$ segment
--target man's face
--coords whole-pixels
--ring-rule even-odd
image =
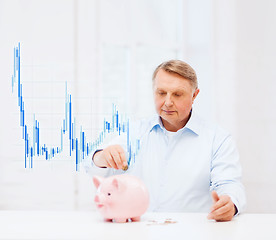
[[[199,89],[194,89],[191,85],[189,81],[178,75],[173,73],[169,73],[161,69],[158,72],[155,78],[153,86],[155,107],[157,112],[161,118],[164,126],[168,131],[176,131],[184,127],[189,119],[192,106],[194,100],[199,93]]]

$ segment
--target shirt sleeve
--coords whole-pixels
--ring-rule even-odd
[[[242,169],[240,164],[238,151],[234,141],[231,135],[218,133],[214,139],[212,159],[211,166],[211,180],[210,191],[214,190],[217,191],[218,195],[228,195],[232,201],[235,205],[239,213],[243,212],[245,208],[246,204],[246,198],[244,188],[241,182],[242,174]]]

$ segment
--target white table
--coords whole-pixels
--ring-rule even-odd
[[[142,239],[144,240],[165,239],[173,240],[178,239],[185,239],[189,240],[198,239],[226,240],[241,239],[276,239],[276,214],[243,214],[235,218],[230,222],[220,222],[210,221],[205,218],[207,214],[191,213],[147,213],[143,215],[140,222],[117,223],[105,222],[99,213],[90,211],[85,212],[77,211],[54,211],[0,211],[0,239],[29,239],[56,239],[60,240],[65,239],[116,239],[120,240],[127,239],[131,240]]]

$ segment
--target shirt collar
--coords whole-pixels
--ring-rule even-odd
[[[183,129],[187,128],[188,129],[192,131],[193,132],[198,135],[200,134],[201,124],[202,124],[198,115],[192,111],[191,116],[189,120],[186,125],[185,125]]]
[[[187,123],[182,129],[178,130],[178,132],[182,132],[186,129],[188,129],[193,132],[197,135],[199,135],[200,134],[201,124],[200,118],[192,110],[191,116]],[[149,131],[151,131],[156,128],[158,127],[164,130],[166,130],[165,129],[159,115],[155,115],[151,120],[150,122]]]

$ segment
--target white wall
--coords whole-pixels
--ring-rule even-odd
[[[276,170],[276,158],[275,154],[276,144],[276,99],[275,95],[276,83],[275,61],[276,51],[276,32],[275,27],[276,17],[275,13],[276,9],[276,2],[272,0],[258,1],[252,1],[245,0],[241,1],[237,1],[237,40],[237,96],[238,106],[236,114],[237,116],[239,136],[238,142],[244,167],[244,178],[249,200],[248,207],[248,211],[272,212],[276,213],[276,178],[275,174]]]
[[[232,132],[236,139],[240,153],[243,170],[243,179],[248,199],[247,212],[276,213],[276,179],[275,175],[276,163],[276,158],[274,152],[276,145],[275,137],[276,129],[276,114],[275,110],[276,104],[276,98],[274,92],[276,85],[275,61],[276,51],[276,32],[274,23],[276,22],[276,2],[272,0],[257,1],[243,0],[231,1],[223,0],[221,1],[214,1],[214,22],[215,68],[216,76],[215,80],[216,116],[217,120],[224,126]]]

